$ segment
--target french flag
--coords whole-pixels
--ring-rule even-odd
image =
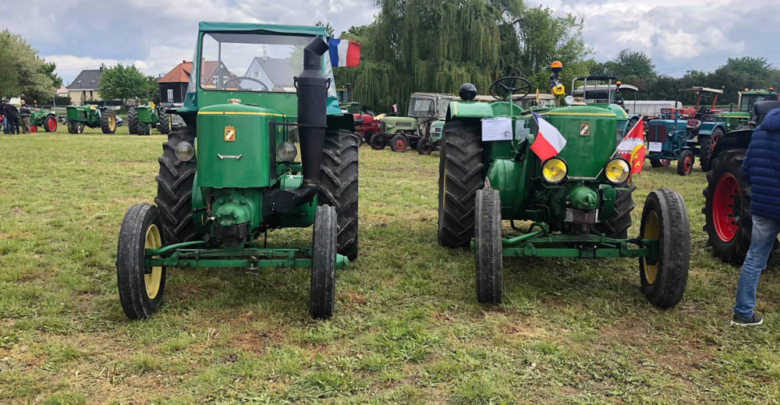
[[[539,158],[543,162],[557,155],[566,145],[566,140],[558,130],[551,124],[535,113],[532,113],[538,124],[538,132],[536,138],[531,146],[531,149]]]
[[[328,39],[329,45],[329,53],[331,61],[333,67],[354,67],[359,65],[361,52],[359,43],[354,41],[344,40],[330,38]]]

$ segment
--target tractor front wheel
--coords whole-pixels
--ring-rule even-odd
[[[726,262],[737,265],[743,262],[750,244],[752,228],[752,222],[750,213],[751,197],[751,190],[742,178],[741,167],[744,157],[745,149],[730,150],[720,154],[713,162],[711,172],[707,174],[707,186],[703,191],[705,202],[702,212],[705,216],[705,224],[703,228],[708,236],[708,241],[713,250],[713,255]]]
[[[667,167],[670,165],[670,161],[667,159],[659,159],[651,158],[650,160],[652,168]]]
[[[68,133],[71,134],[78,134],[83,133],[84,124],[74,121],[67,121]]]
[[[320,173],[321,204],[327,204],[335,207],[338,218],[338,240],[337,249],[338,253],[347,256],[349,260],[354,260],[358,254],[358,144],[357,135],[350,132],[341,130],[336,134],[326,136]]]
[[[125,215],[120,230],[117,251],[116,265],[118,289],[122,308],[129,319],[143,319],[149,317],[158,310],[162,302],[166,276],[166,268],[161,266],[153,267],[144,265],[145,249],[157,249],[163,246],[163,240],[160,230],[159,214],[156,208],[149,204],[144,203],[132,206]]]
[[[56,132],[57,128],[57,122],[56,117],[52,114],[46,117],[44,121],[44,128],[46,132]]]
[[[168,141],[162,144],[163,154],[158,158],[159,170],[156,180],[158,185],[155,203],[161,213],[161,229],[166,243],[177,243],[195,240],[199,236],[193,224],[192,211],[192,189],[197,166],[195,156],[186,161],[180,160],[175,153],[176,147],[182,142],[186,142],[193,146],[195,137],[194,130],[189,127],[184,127],[174,131],[168,135]]]
[[[409,145],[409,141],[407,137],[403,135],[397,134],[391,138],[390,144],[392,152],[405,152]]]
[[[724,133],[720,127],[716,127],[710,136],[700,136],[700,163],[703,171],[710,171],[712,167],[712,155],[718,142]]]
[[[692,151],[688,149],[682,151],[678,159],[677,166],[677,173],[682,176],[686,176],[690,174],[692,170],[695,161],[695,157]]]
[[[114,112],[109,110],[104,110],[101,114],[100,121],[101,129],[103,134],[115,134],[117,126],[116,116]]]
[[[678,193],[669,189],[663,188],[651,192],[646,199],[642,215],[639,238],[649,240],[657,241],[657,247],[651,255],[639,258],[640,279],[642,292],[653,305],[662,308],[667,308],[676,305],[682,298],[688,278],[690,253],[690,237],[689,220],[683,199]]]
[[[480,303],[500,304],[502,300],[503,283],[501,226],[500,197],[498,191],[488,188],[476,191],[475,223],[475,240],[476,250],[475,254],[476,274],[476,286],[477,298]]]
[[[440,245],[448,248],[467,247],[474,233],[474,225],[475,193],[484,185],[484,165],[482,159],[482,147],[479,120],[455,120],[449,122],[445,125],[440,156],[439,171],[438,204],[438,241]]]
[[[335,208],[327,205],[321,205],[316,208],[313,236],[311,278],[310,283],[310,315],[316,319],[327,319],[332,316],[334,308],[335,284],[335,273],[337,249],[337,217]]]

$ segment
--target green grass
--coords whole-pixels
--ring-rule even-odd
[[[637,233],[642,203],[649,190],[666,185],[684,195],[691,220],[692,257],[689,284],[683,301],[674,309],[661,311],[648,304],[640,292],[636,260],[513,259],[505,261],[505,304],[492,309],[475,301],[473,253],[443,249],[436,244],[437,158],[360,148],[360,258],[338,274],[336,314],[330,322],[314,322],[307,317],[308,271],[273,268],[256,274],[239,270],[175,269],[169,271],[165,305],[153,318],[142,322],[128,322],[119,306],[114,265],[117,233],[125,210],[134,203],[153,200],[161,136],[103,136],[94,128],[83,135],[66,135],[62,125],[59,133],[1,137],[0,198],[0,403],[188,403],[199,402],[304,403],[319,402],[374,403],[776,403],[780,402],[780,261],[775,259],[760,280],[757,309],[766,315],[765,326],[749,330],[728,327],[738,270],[711,257],[702,228],[704,174],[698,169],[689,177],[678,177],[673,168],[647,169],[638,178],[632,235]],[[308,246],[310,229],[272,232],[272,246]]]

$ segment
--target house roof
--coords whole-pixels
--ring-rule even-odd
[[[175,67],[161,78],[158,81],[158,83],[185,83],[189,82],[192,71],[192,61],[183,61]]]
[[[70,90],[95,90],[99,88],[99,82],[102,71],[99,69],[94,69],[90,70],[82,70],[79,74],[67,88]]]
[[[252,62],[245,76],[249,76],[252,77],[256,69],[260,68],[265,72],[275,87],[289,87],[293,85],[290,63],[290,59],[280,59],[265,57],[255,57]]]

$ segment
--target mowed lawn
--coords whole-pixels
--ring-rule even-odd
[[[67,135],[61,125],[59,133],[0,137],[0,403],[320,403],[780,403],[780,259],[772,260],[759,285],[757,310],[765,315],[765,326],[749,329],[728,327],[739,269],[712,259],[702,228],[704,174],[697,168],[690,177],[678,177],[674,168],[646,169],[636,180],[634,223],[630,233],[636,236],[644,198],[650,190],[666,185],[684,195],[691,222],[691,272],[684,300],[675,308],[663,311],[652,307],[640,293],[637,260],[505,259],[505,303],[491,308],[476,303],[473,252],[440,248],[436,242],[438,153],[428,156],[360,148],[360,257],[337,275],[336,313],[330,321],[312,321],[307,314],[309,270],[271,269],[257,273],[226,269],[169,269],[163,308],[148,321],[127,321],[118,301],[114,260],[122,215],[133,203],[153,201],[162,136],[103,135],[91,128],[83,135]],[[271,246],[309,246],[310,228],[269,233]]]

